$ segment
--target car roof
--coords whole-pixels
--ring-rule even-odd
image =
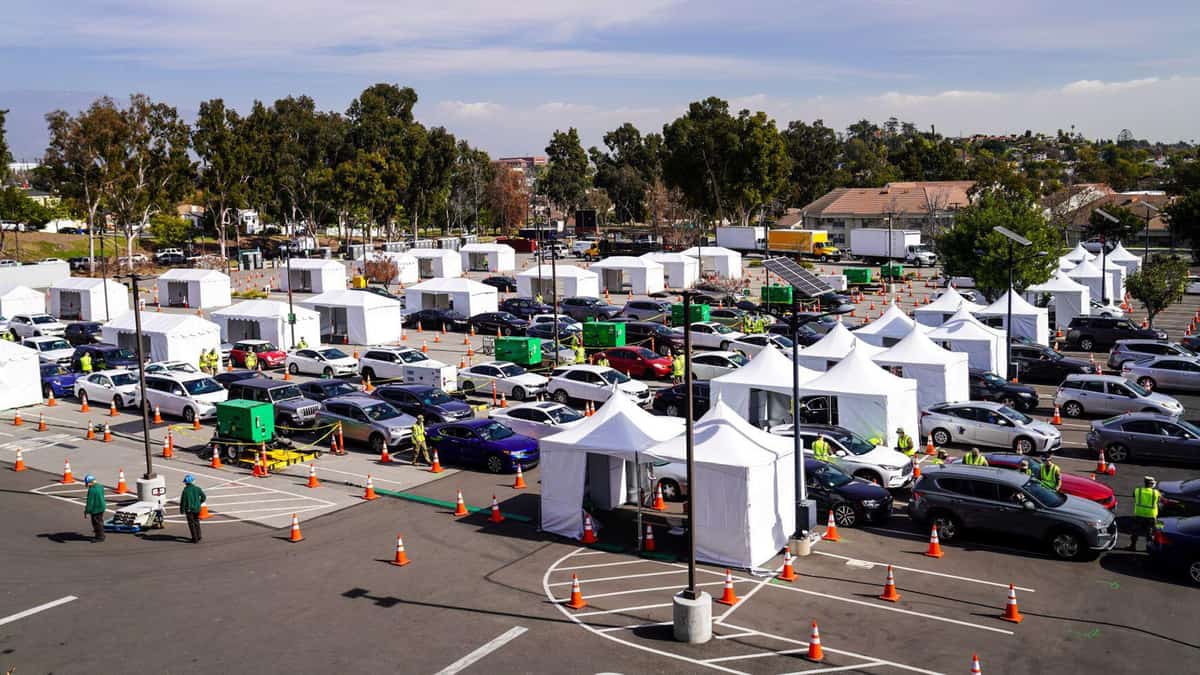
[[[63,338],[59,336],[32,336],[23,339],[23,341],[36,342],[51,340],[62,340]]]
[[[558,370],[582,370],[600,373],[613,370],[611,367],[607,367],[589,364],[567,364],[569,365],[561,366]]]
[[[146,378],[155,377],[169,379],[179,382],[188,382],[196,380],[207,379],[211,377],[207,374],[202,372],[190,373],[175,371],[167,371],[169,372],[150,373],[146,374]]]
[[[941,402],[930,407],[957,407],[966,406],[984,408],[996,410],[1004,406],[1003,402],[976,400],[968,400],[970,401],[946,402]]]
[[[1065,381],[1097,381],[1117,383],[1122,383],[1127,382],[1123,377],[1112,375],[1074,373],[1067,375]]]
[[[723,351],[715,350],[713,351],[708,351],[699,353],[694,356],[698,356],[705,355],[710,356],[720,356],[728,358],[740,354],[739,352],[729,351]]]
[[[379,399],[361,395],[351,394],[346,394],[326,399],[325,403],[335,403],[358,404],[360,407],[366,405],[374,405],[388,403]]]
[[[116,368],[112,369],[108,369],[94,372],[93,374],[111,375],[124,373],[127,374],[133,374],[129,370],[122,368]]]
[[[432,385],[418,384],[390,383],[374,387],[377,389],[383,388],[383,389],[403,391],[414,393],[430,391],[434,389]]]
[[[1181,360],[1197,364],[1200,364],[1200,357],[1195,357],[1184,354],[1164,354],[1162,355],[1156,355],[1149,359],[1138,363],[1132,363],[1129,367],[1142,367],[1151,366],[1163,360]]]
[[[269,341],[261,339],[242,339],[244,340],[239,340],[234,343],[236,344],[248,344],[269,343]]]
[[[1123,339],[1119,340],[1114,343],[1114,349],[1125,345],[1134,344],[1169,344],[1159,340],[1144,338],[1137,339]]]
[[[801,424],[793,428],[796,430],[802,432],[820,432],[824,431],[829,432],[836,432],[849,435],[853,433],[847,429],[836,425],[816,424]]]
[[[1107,426],[1118,422],[1138,420],[1147,420],[1176,422],[1179,418],[1175,416],[1160,413],[1144,412],[1130,412],[1121,414],[1092,422],[1101,426]]]
[[[280,380],[275,380],[257,376],[237,381],[236,384],[247,387],[265,389],[291,385],[294,383]]]
[[[923,476],[931,478],[945,477],[964,478],[986,478],[1015,487],[1022,487],[1030,478],[1023,473],[1000,467],[993,467],[953,463],[923,469]]]

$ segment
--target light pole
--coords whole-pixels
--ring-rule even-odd
[[[1102,303],[1108,305],[1108,282],[1106,266],[1106,238],[1103,234],[1100,236],[1101,250],[1102,294]],[[1119,224],[1120,220],[1101,209],[1097,208],[1095,212],[1107,220],[1115,224]]]
[[[1143,264],[1149,261],[1150,234],[1150,221],[1152,217],[1151,212],[1159,212],[1158,208],[1148,202],[1139,202],[1146,210],[1144,217],[1145,224],[1144,239],[1144,249]]]
[[[149,430],[149,406],[146,395],[146,388],[144,368],[144,353],[142,339],[138,282],[142,277],[135,272],[131,272],[127,277],[130,281],[133,298],[133,309],[135,324],[135,351],[137,359],[137,370],[138,374],[143,434],[143,441],[146,465],[146,470],[143,478],[147,480],[155,478],[153,467]]]
[[[1015,245],[1026,247],[1033,244],[1030,240],[1002,226],[995,226],[992,230],[1008,238],[1008,290],[1005,329],[1006,379],[1011,379],[1013,375],[1013,368],[1011,359],[1012,333],[1012,306],[1014,290]],[[1048,253],[1044,251],[1039,251],[1034,257],[1044,257]]]

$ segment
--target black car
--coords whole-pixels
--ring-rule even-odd
[[[1178,481],[1165,481],[1158,483],[1157,488],[1162,494],[1160,501],[1160,514],[1167,516],[1200,516],[1200,478]]]
[[[223,387],[228,389],[231,384],[243,380],[260,376],[271,380],[269,375],[265,373],[260,373],[254,370],[234,370],[230,371],[220,372],[212,377]]]
[[[181,253],[168,253],[161,256],[156,257],[156,263],[163,266],[173,266],[182,265],[187,262],[186,256]]]
[[[682,417],[686,407],[685,384],[679,384],[666,388],[658,390],[653,397],[652,408],[669,416]],[[710,404],[710,390],[708,381],[693,381],[693,418],[697,419],[708,411]]]
[[[1025,412],[1033,410],[1038,406],[1039,398],[1036,390],[1029,386],[1012,383],[993,373],[980,369],[969,369],[969,395],[971,400],[990,401],[1001,402],[1009,406]]]
[[[81,372],[79,360],[84,353],[88,353],[91,359],[93,371],[115,368],[135,369],[139,365],[136,356],[131,349],[104,343],[78,345],[71,358],[70,366],[73,372]]]
[[[71,270],[74,271],[87,270],[89,266],[89,258],[85,256],[69,257],[67,261]]]
[[[1200,333],[1184,337],[1180,340],[1180,344],[1191,351],[1200,353]]]
[[[886,522],[891,515],[894,500],[888,490],[869,482],[850,476],[832,463],[806,458],[805,462],[806,482],[809,496],[817,501],[818,522],[825,522],[831,510],[837,527],[855,527],[865,523],[880,524]]]
[[[1108,349],[1119,340],[1128,339],[1144,339],[1167,340],[1167,334],[1159,329],[1140,328],[1127,318],[1082,316],[1071,319],[1065,341],[1069,347],[1085,351],[1092,351],[1098,349]]]
[[[812,326],[805,324],[799,325],[793,336],[790,326],[790,322],[784,322],[771,324],[767,329],[767,333],[790,337],[801,346],[810,346],[824,337],[824,335],[816,331]]]
[[[529,337],[537,337],[546,340],[554,340],[555,322],[546,321],[529,325],[525,331],[525,335]],[[558,336],[560,341],[564,340],[573,335],[577,335],[580,331],[569,331],[560,324],[558,328]]]
[[[630,321],[625,324],[625,340],[627,345],[636,345],[643,346],[662,355],[670,355],[683,349],[684,341],[683,334],[672,330],[664,324],[650,321]]]
[[[318,379],[301,383],[297,385],[305,398],[320,401],[341,396],[361,393],[361,388],[343,379]]]
[[[97,343],[101,340],[100,336],[101,332],[101,322],[76,322],[68,325],[64,333],[64,338],[73,346],[77,346]]]
[[[516,292],[517,288],[516,278],[509,276],[491,276],[482,280],[481,283],[491,286],[502,292]]]
[[[816,310],[821,313],[828,313],[845,314],[855,309],[855,307],[848,298],[837,293],[833,292],[827,292],[816,296],[810,300],[805,301],[805,304],[811,308],[815,306]]]
[[[608,304],[597,298],[591,297],[570,297],[560,301],[560,311],[581,322],[589,320],[607,320],[617,316],[621,313],[621,308],[613,305]]]
[[[508,298],[500,303],[498,309],[512,314],[524,319],[528,319],[537,314],[549,314],[554,312],[553,307],[544,303],[540,303],[533,299],[522,297]]]
[[[524,335],[529,326],[529,321],[508,312],[500,311],[483,313],[472,316],[468,321],[469,325],[479,333],[493,335],[498,333],[505,336],[514,335]]]
[[[1058,385],[1070,374],[1083,374],[1094,373],[1094,366],[1085,360],[1065,356],[1051,348],[1043,345],[1022,343],[1011,345],[1012,362],[1017,368],[1017,376],[1020,381],[1039,382]]]
[[[419,324],[422,329],[435,330],[446,329],[444,330],[466,331],[469,325],[467,317],[461,313],[453,310],[443,309],[423,309],[408,314],[404,320],[405,327],[415,327]]]
[[[390,403],[403,412],[414,417],[423,415],[427,424],[450,422],[474,418],[474,412],[471,406],[460,400],[452,397],[441,389],[427,385],[405,384],[389,384],[375,388],[372,396]]]

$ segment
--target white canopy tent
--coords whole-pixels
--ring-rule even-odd
[[[719,246],[706,246],[702,247],[693,247],[683,251],[682,255],[697,258],[700,262],[700,276],[715,273],[718,277],[736,279],[742,277],[742,257],[739,252]]]
[[[599,278],[596,273],[573,265],[555,265],[555,270],[547,263],[523,271],[517,275],[517,296],[534,298],[540,295],[548,299],[554,294],[554,281],[556,278],[559,298],[580,296],[585,297],[599,297]]]
[[[1021,295],[1011,289],[986,308],[974,314],[980,318],[998,318],[1002,329],[1006,326],[1009,309],[1009,298],[1011,294],[1011,310],[1013,323],[1011,333],[1015,337],[1024,337],[1044,346],[1049,344],[1050,335],[1047,309],[1035,307],[1024,299]]]
[[[1069,271],[1075,267],[1078,263],[1074,261],[1069,260],[1066,256],[1063,256],[1058,259],[1058,269],[1061,271]]]
[[[1108,287],[1108,299],[1115,303],[1120,303],[1123,299],[1125,295],[1125,278],[1128,273],[1126,268],[1111,259],[1104,260],[1104,276]],[[1099,268],[1098,260],[1094,264]]]
[[[857,350],[870,357],[882,352],[883,348],[864,342],[857,337],[839,321],[819,340],[814,344],[799,349],[797,354],[798,364],[814,371],[827,371],[835,365],[852,351]]]
[[[914,379],[917,383],[917,404],[922,409],[940,402],[957,402],[969,400],[969,358],[967,354],[949,351],[935,344],[923,331],[914,330],[897,344],[872,359],[875,363],[889,368],[896,376]]]
[[[698,258],[677,253],[657,252],[642,254],[643,259],[651,260],[663,266],[667,287],[674,289],[686,289],[695,284],[699,277],[699,262]]]
[[[943,325],[953,315],[964,307],[970,312],[976,312],[985,308],[968,300],[958,293],[954,287],[948,287],[942,295],[929,304],[914,309],[914,315],[916,322],[923,325],[935,327]]]
[[[968,354],[970,367],[992,372],[1005,376],[1007,372],[1007,357],[1004,332],[986,326],[963,308],[945,323],[927,334],[931,340],[955,352],[962,352]]]
[[[396,276],[388,282],[404,285],[419,282],[418,260],[408,253],[384,251],[372,255],[369,262],[378,262],[387,261],[393,263],[396,268]],[[358,259],[354,264],[355,272],[362,274],[364,268],[362,260]]]
[[[72,277],[54,283],[50,289],[50,306],[49,313],[61,319],[91,321],[103,321],[122,316],[131,311],[129,288],[111,279],[79,277]]]
[[[1079,283],[1088,287],[1091,299],[1098,299],[1105,297],[1104,288],[1105,285],[1103,276],[1098,266],[1089,260],[1085,260],[1066,273],[1070,278]],[[1090,304],[1087,307],[1090,314]]]
[[[755,426],[767,428],[792,421],[792,373],[794,369],[801,384],[814,379],[820,373],[794,364],[777,349],[763,349],[745,365],[710,381],[710,400],[720,400]]]
[[[462,259],[458,251],[447,249],[423,249],[410,249],[409,254],[415,257],[418,263],[418,274],[420,279],[462,277],[463,272]]]
[[[887,348],[896,344],[911,332],[917,323],[893,302],[882,315],[876,319],[853,331],[853,335],[860,340],[874,346]]]
[[[1132,274],[1140,269],[1142,264],[1142,258],[1132,253],[1124,247],[1122,243],[1118,242],[1117,246],[1106,255],[1107,261],[1117,264],[1125,268],[1127,275]]]
[[[289,291],[317,294],[346,289],[346,270],[341,262],[329,259],[293,258],[288,263],[279,267],[280,282],[279,287],[281,291]]]
[[[640,295],[646,295],[664,290],[664,266],[658,263],[644,258],[629,256],[611,256],[591,265],[591,271],[599,273],[601,288],[611,293],[623,293],[630,292]]]
[[[44,294],[26,286],[18,285],[0,287],[0,316],[10,317],[16,314],[27,314],[46,313],[46,303]]]
[[[473,243],[462,246],[459,250],[462,268],[471,271],[489,272],[496,273],[513,271],[515,267],[515,251],[512,247],[505,244],[485,243]]]
[[[221,330],[217,324],[190,314],[158,313],[141,313],[141,326],[143,355],[151,361],[178,360],[198,365],[201,352],[215,349],[219,351],[221,340]],[[130,313],[101,326],[101,333],[104,342],[133,350],[137,348],[134,314]]]
[[[914,379],[898,377],[871,361],[860,342],[859,346],[828,371],[809,381],[800,385],[800,397],[823,396],[832,398],[831,407],[835,412],[832,416],[832,423],[857,433],[866,438],[874,437],[885,440],[885,445],[893,448],[897,440],[896,428],[917,429],[918,412],[917,383]]]
[[[541,526],[543,530],[578,540],[583,534],[582,507],[585,492],[599,509],[613,509],[625,501],[625,462],[638,460],[641,452],[684,432],[684,419],[655,416],[644,410],[618,390],[592,416],[581,421],[578,425],[539,440],[541,491]]]
[[[439,278],[425,281],[405,289],[406,310],[411,311],[423,309],[452,309],[469,317],[481,313],[498,311],[498,292],[496,288],[467,278]]]
[[[1090,288],[1070,278],[1067,273],[1059,270],[1046,282],[1029,287],[1026,291],[1026,296],[1034,296],[1038,294],[1047,293],[1051,295],[1054,302],[1056,328],[1065,329],[1074,317],[1088,315],[1090,307]]]
[[[39,351],[5,340],[0,340],[0,382],[5,383],[0,389],[0,410],[8,410],[42,403],[42,390]]]
[[[1096,256],[1086,249],[1080,241],[1073,250],[1064,255],[1063,257],[1072,262],[1077,264],[1085,260],[1095,260]]]
[[[342,289],[321,294],[299,301],[300,305],[319,313],[321,341],[327,343],[349,343],[365,345],[391,343],[399,340],[402,334],[400,302],[371,293]]]
[[[0,267],[0,286],[6,287],[14,285],[22,285],[37,289],[44,289],[50,287],[56,283],[70,278],[71,273],[69,264],[64,261],[59,262],[46,262],[33,264],[6,266]]]
[[[231,304],[230,278],[225,274],[215,270],[174,268],[164,273],[156,279],[158,297],[160,304],[167,306],[186,307],[194,309],[227,306]]]
[[[220,327],[222,339],[228,342],[250,339],[267,340],[284,349],[290,349],[302,339],[312,348],[320,344],[320,318],[318,312],[294,305],[295,323],[295,343],[292,339],[292,327],[288,322],[288,303],[272,300],[258,299],[243,301],[228,307],[211,312],[211,320]]]
[[[789,537],[795,530],[795,502],[794,453],[792,440],[757,429],[718,400],[694,426],[695,490],[690,493],[690,503],[695,504],[696,559],[728,567],[751,569],[766,563],[787,545]],[[646,454],[655,459],[673,462],[686,462],[686,439],[682,436],[677,436],[649,449]]]

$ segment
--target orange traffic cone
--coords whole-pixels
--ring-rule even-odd
[[[86,436],[86,440],[95,440],[95,432],[93,424],[90,420],[88,424]]]
[[[201,429],[201,425],[200,421],[198,417],[194,417],[193,420],[192,429],[195,430],[199,430]]]
[[[62,484],[68,484],[76,482],[73,477],[69,459],[64,459],[64,468],[63,475],[61,481]]]
[[[163,423],[163,418],[162,420],[160,408],[157,404],[154,409],[154,413],[153,422],[155,424],[159,424]]]
[[[293,513],[292,518],[290,534],[289,542],[294,543],[302,541],[303,537],[300,528],[297,514]]]
[[[18,472],[25,471],[26,467],[23,458],[22,450],[18,447],[16,450],[16,457],[12,469],[14,472]]]
[[[731,570],[727,568],[724,584],[723,594],[721,598],[717,599],[716,602],[731,606],[736,604],[739,600],[734,589],[732,574]]]
[[[115,403],[115,398],[110,402],[109,417],[113,417],[117,416],[117,409]]]
[[[370,376],[364,377],[364,391],[369,393],[373,391],[374,387],[371,382]]]
[[[252,476],[258,478],[266,477],[266,475],[262,468],[261,457],[258,453],[255,453],[252,469]]]
[[[936,523],[931,527],[931,532],[928,549],[924,555],[935,558],[941,558],[944,554],[940,546],[940,545]]]
[[[441,337],[440,335],[435,333],[434,338],[434,343],[437,344],[441,343]]]
[[[507,406],[507,402],[505,394],[501,393],[500,402],[499,408],[506,408]]]
[[[169,432],[168,436],[164,439],[162,453],[162,458],[169,459],[173,458],[173,439]]]
[[[517,461],[517,468],[515,480],[513,485],[513,489],[525,489],[527,486],[523,477],[523,474],[521,464]]]
[[[285,368],[282,379],[285,381],[289,381],[292,379],[291,378],[290,374],[286,368]]]
[[[307,485],[308,488],[315,488],[320,487],[315,468],[315,464],[310,463],[310,467]]]
[[[41,432],[47,431],[48,428],[44,417],[44,413],[39,413],[39,418],[37,430]]]
[[[975,654],[973,654],[972,665],[971,672],[970,670],[971,675],[982,675],[981,665],[978,656]]]
[[[23,426],[23,420],[21,416],[20,411],[17,411],[14,416],[13,425],[16,426]]]
[[[367,478],[366,485],[364,494],[362,498],[365,500],[374,500],[378,498],[375,492],[371,475],[368,473]]]
[[[925,454],[930,455],[936,455],[936,451],[932,437],[932,433],[930,433],[927,438],[927,443],[926,445]]]
[[[80,412],[85,413],[90,412],[90,408],[88,404],[88,400],[86,392],[81,392],[80,398],[81,402]]]
[[[827,524],[826,529],[821,538],[824,540],[834,542],[839,542],[840,538],[834,518],[832,510],[828,514]]]
[[[336,455],[340,455],[341,453],[338,446],[336,436],[331,435],[331,445],[330,450],[331,454]]]
[[[661,488],[661,484],[656,486],[654,501],[652,508],[658,511],[665,511],[667,507],[664,500]]]
[[[49,396],[47,400],[47,407],[55,407],[57,404],[57,402],[52,389],[49,393]]]
[[[583,598],[577,576],[572,573],[572,580],[571,595],[569,600],[566,604],[567,607],[578,610],[587,606],[587,602]]]
[[[423,353],[428,353],[428,345],[426,341],[422,341],[421,352]]]
[[[785,548],[784,566],[777,578],[783,581],[794,582],[797,577],[796,573],[794,572],[793,559],[789,548]]]
[[[116,494],[125,494],[129,492],[128,487],[123,469],[124,468],[119,468],[118,482],[116,488]]]
[[[391,458],[385,443],[382,448],[381,454],[378,463],[383,464],[391,463]]]
[[[898,602],[901,598],[896,589],[892,565],[889,564],[887,568],[887,575],[883,592],[879,599],[891,602]]]
[[[112,442],[112,436],[110,424],[106,422],[104,428],[103,442],[108,443]]]
[[[583,531],[583,535],[581,541],[584,544],[593,544],[598,541],[595,532],[590,514],[585,512],[584,516]]]
[[[407,565],[411,562],[407,557],[402,538],[398,533],[396,541],[395,559],[390,563],[395,566],[403,566]]]
[[[455,512],[452,514],[456,517],[465,517],[470,513],[465,504],[461,490],[457,492]]]
[[[812,623],[810,639],[806,658],[811,661],[816,661],[818,662],[823,660],[823,652],[821,644],[817,622],[814,620]]]
[[[440,463],[437,448],[433,448],[432,463],[429,471],[433,473],[439,473],[444,471]]]
[[[1098,459],[1097,463],[1096,472],[1102,474],[1108,474],[1108,467],[1105,456],[1104,450],[1100,448],[1098,455]]]
[[[493,523],[500,523],[504,522],[504,517],[500,510],[496,497],[494,494],[491,506],[491,511],[489,521]]]
[[[1051,420],[1051,424],[1056,425],[1061,425],[1062,421],[1059,406],[1055,403],[1054,408],[1053,415]]]
[[[1008,595],[1004,612],[1001,618],[1007,621],[1015,623],[1022,623],[1023,617],[1019,612],[1014,585],[1010,583]]]
[[[206,520],[211,518],[211,514],[208,509],[207,505],[202,503],[198,517],[199,520]]]
[[[645,529],[645,534],[643,540],[643,550],[646,552],[653,552],[656,550],[656,546],[652,526],[647,522]]]

